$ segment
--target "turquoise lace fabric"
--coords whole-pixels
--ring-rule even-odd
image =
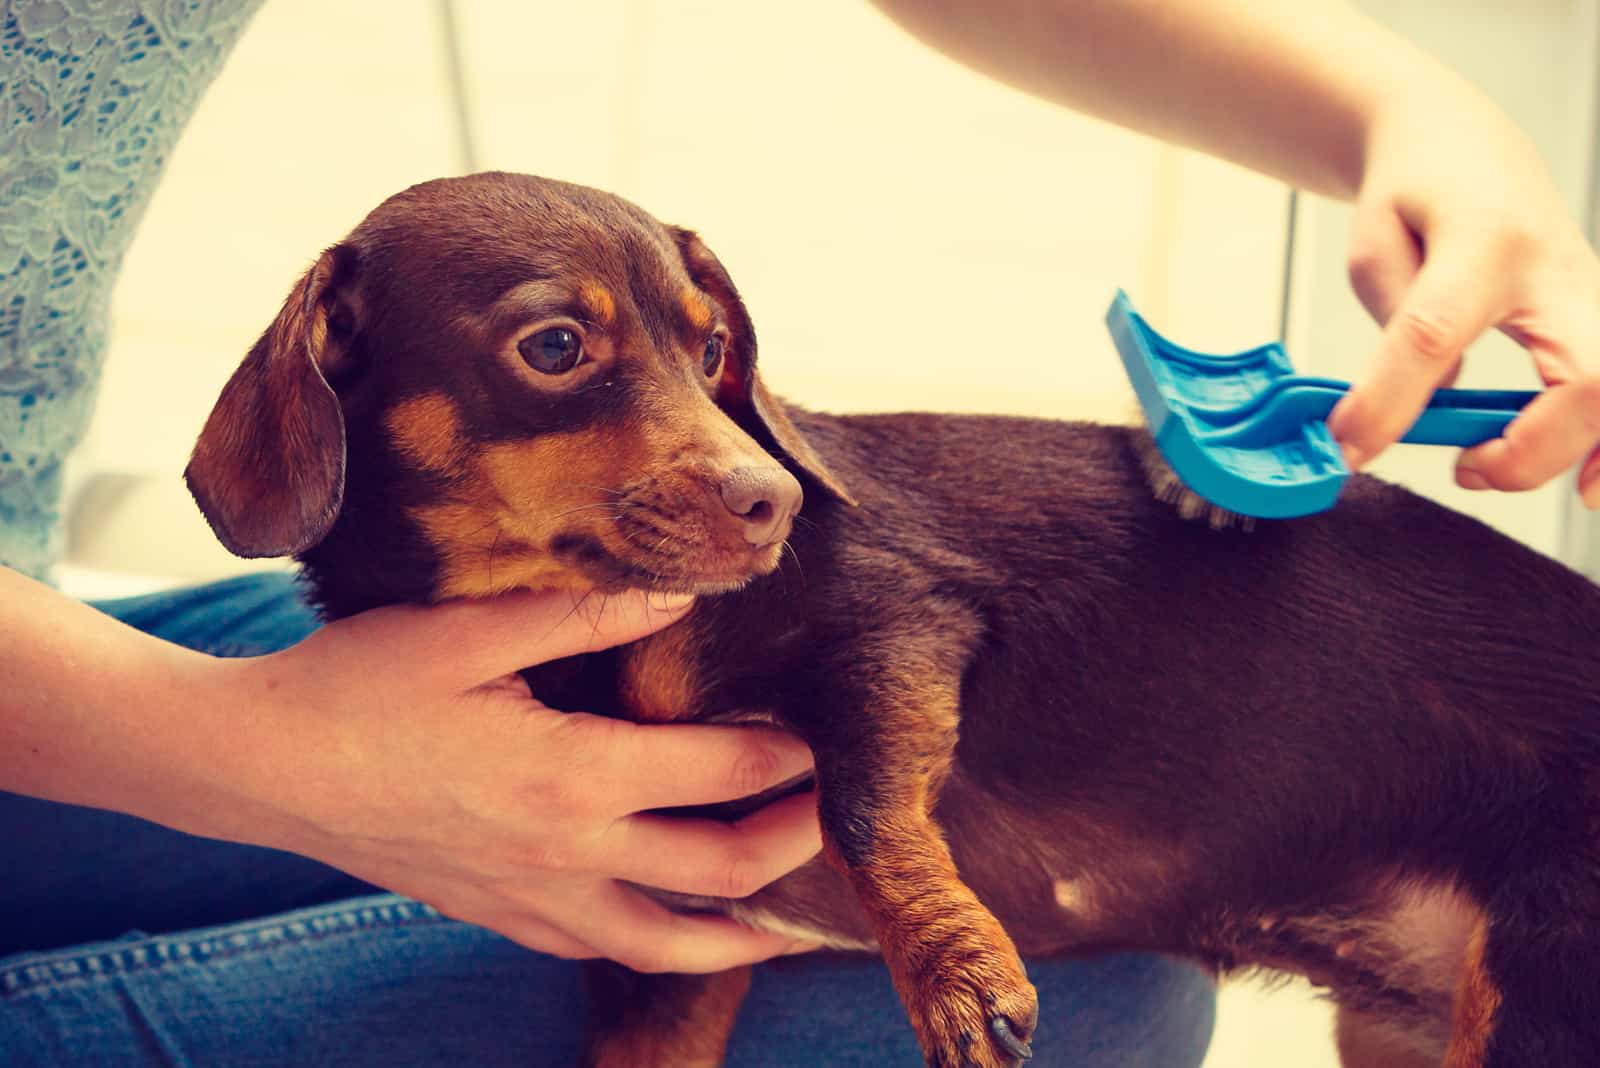
[[[261,0],[0,0],[0,563],[44,579],[60,552],[61,475],[64,458],[82,436],[90,418],[106,344],[109,296],[129,241],[182,127]]]

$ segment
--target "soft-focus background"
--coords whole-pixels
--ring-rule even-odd
[[[587,0],[583,4],[510,0],[269,0],[200,109],[159,189],[116,292],[112,355],[92,436],[72,465],[67,588],[86,594],[147,588],[243,570],[217,546],[181,487],[180,468],[217,391],[304,268],[382,198],[413,182],[470,169],[509,168],[603,186],[702,233],[735,275],[757,322],[767,380],[805,405],[843,410],[985,410],[1124,421],[1134,408],[1100,318],[1112,292],[1123,285],[1156,326],[1190,347],[1231,352],[1286,334],[1300,369],[1347,377],[1358,374],[1377,334],[1344,282],[1348,208],[1302,198],[1263,178],[1042,104],[970,73],[911,41],[861,0],[762,3],[749,0]],[[1493,94],[1542,147],[1575,212],[1592,222],[1600,0],[1387,0],[1367,7]],[[1483,517],[1541,550],[1596,572],[1600,543],[1564,484],[1526,495],[1468,495],[1451,486],[1447,450],[1400,449],[1379,464],[1379,472]],[[1333,1066],[1326,1011],[1297,985],[1269,997],[1249,986],[1228,989],[1210,1068]],[[1497,337],[1478,346],[1462,384],[1530,388],[1536,379],[1513,345]]]

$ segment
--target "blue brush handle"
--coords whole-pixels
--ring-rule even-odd
[[[1401,440],[1411,444],[1470,446],[1501,436],[1507,426],[1539,392],[1535,391],[1452,389],[1437,390],[1422,415]]]
[[[1351,387],[1349,382],[1311,376],[1284,376],[1243,404],[1222,409],[1192,410],[1203,419],[1219,428],[1204,435],[1206,443],[1246,448],[1257,447],[1283,439],[1286,433],[1312,420],[1323,421]],[[1422,414],[1401,440],[1410,444],[1473,446],[1497,437],[1535,395],[1537,391],[1442,389],[1435,392]]]

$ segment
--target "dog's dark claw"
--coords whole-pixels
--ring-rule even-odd
[[[1025,1061],[1032,1058],[1033,1052],[1029,1043],[1018,1036],[1011,1021],[1005,1015],[996,1015],[990,1019],[990,1029],[996,1041],[1010,1054]]]

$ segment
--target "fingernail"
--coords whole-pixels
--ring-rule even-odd
[[[1482,473],[1474,469],[1466,467],[1458,467],[1456,477],[1458,484],[1464,488],[1471,490],[1485,490],[1491,488],[1491,483]]]
[[[650,606],[666,611],[676,611],[687,607],[694,602],[695,597],[691,594],[673,592],[656,595],[647,595],[647,602]]]
[[[788,946],[784,952],[787,955],[799,954],[814,951],[824,947],[826,943],[820,940],[810,939],[797,939]]]

